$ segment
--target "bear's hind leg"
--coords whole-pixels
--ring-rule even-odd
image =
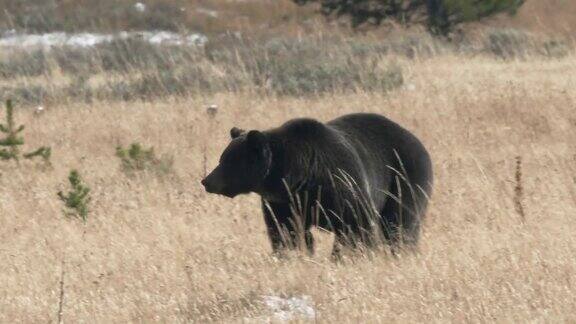
[[[418,188],[410,188],[403,180],[399,180],[391,185],[389,192],[390,194],[381,212],[381,224],[383,233],[385,238],[394,251],[399,248],[405,248],[411,250],[416,250],[420,231],[421,219],[427,205],[427,196]]]

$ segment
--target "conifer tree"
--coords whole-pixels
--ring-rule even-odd
[[[58,196],[64,203],[66,208],[65,212],[67,216],[81,218],[85,222],[87,221],[88,211],[88,204],[91,199],[89,195],[91,189],[86,185],[84,184],[77,170],[72,170],[68,177],[71,189],[66,195],[62,191],[58,192]]]
[[[45,163],[49,164],[51,155],[51,148],[43,146],[29,153],[20,154],[20,148],[24,143],[24,139],[21,134],[26,126],[22,125],[17,126],[14,117],[14,108],[12,100],[6,100],[6,123],[0,123],[0,132],[5,136],[0,139],[0,160],[14,160],[19,162],[20,158],[30,159],[35,157],[39,157],[43,159]]]
[[[0,132],[4,133],[4,138],[0,139],[0,158],[4,160],[8,160],[12,159],[17,160],[19,159],[19,146],[24,144],[23,138],[19,135],[24,129],[24,125],[16,126],[14,119],[13,110],[13,105],[11,100],[6,100],[6,124],[0,124]]]
[[[319,3],[323,15],[330,16],[349,16],[354,27],[367,23],[378,24],[390,19],[404,25],[415,24],[425,24],[432,33],[440,35],[446,35],[457,25],[465,22],[478,20],[503,12],[514,13],[526,0],[292,0],[298,4]]]

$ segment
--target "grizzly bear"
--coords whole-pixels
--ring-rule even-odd
[[[433,177],[430,157],[423,145],[414,135],[394,122],[380,115],[367,113],[357,113],[343,116],[326,123],[304,118],[291,120],[279,127],[264,131],[252,130],[247,132],[233,127],[230,132],[232,140],[221,156],[218,166],[202,182],[207,192],[232,198],[238,195],[253,192],[260,195],[267,230],[274,252],[305,247],[312,254],[314,242],[310,230],[312,225],[335,233],[334,255],[338,255],[342,247],[372,247],[379,242],[388,242],[392,247],[415,246],[418,240],[420,227],[431,191]]]

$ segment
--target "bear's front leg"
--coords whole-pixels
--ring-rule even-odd
[[[273,252],[277,254],[282,254],[282,251],[300,249],[304,244],[309,254],[313,254],[314,250],[314,240],[309,228],[305,228],[306,226],[301,219],[294,215],[288,203],[270,203],[262,200],[262,207],[267,228],[268,235],[271,242]]]

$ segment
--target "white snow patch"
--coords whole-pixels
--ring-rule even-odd
[[[141,37],[145,40],[153,44],[160,44],[183,45],[201,45],[207,41],[207,39],[204,35],[196,34],[182,35],[170,32],[164,31],[158,31],[156,32],[142,32]]]
[[[3,35],[0,39],[0,46],[9,47],[33,47],[38,46],[42,47],[59,45],[62,46],[73,46],[78,47],[93,46],[99,43],[110,41],[113,39],[113,36],[87,33],[81,33],[68,35],[68,34],[61,32],[42,34],[19,34],[13,31]]]
[[[147,8],[145,4],[141,2],[138,2],[134,4],[134,8],[139,12],[145,12]]]
[[[286,298],[275,296],[264,296],[263,299],[265,305],[273,312],[272,316],[274,320],[283,321],[290,321],[299,318],[310,319],[314,319],[316,316],[315,310],[312,304],[311,296],[294,297]]]
[[[212,10],[205,8],[199,7],[201,8],[197,8],[196,10],[198,13],[206,15],[211,17],[216,18],[220,15],[219,14],[217,11],[213,10]]]
[[[19,33],[12,30],[5,33],[0,36],[0,47],[19,47],[23,48],[36,47],[43,47],[47,48],[55,46],[84,47],[88,47],[118,39],[123,39],[138,38],[153,44],[184,45],[202,45],[208,40],[207,37],[201,34],[181,34],[165,31],[122,32],[115,34],[82,33],[70,34],[62,32],[57,32],[41,34],[29,34]]]

